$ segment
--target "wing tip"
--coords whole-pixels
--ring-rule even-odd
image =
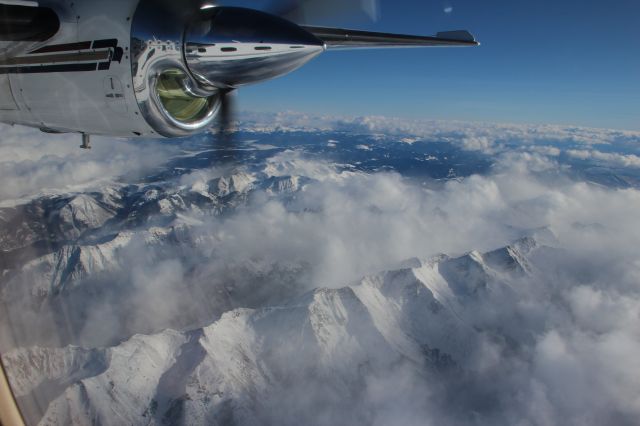
[[[435,35],[438,38],[469,43],[479,45],[479,44],[473,35],[469,31],[465,30],[454,30],[452,31],[447,31],[439,32]]]

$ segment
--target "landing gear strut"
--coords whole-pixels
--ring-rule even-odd
[[[82,144],[80,147],[80,148],[85,149],[91,149],[90,140],[90,135],[88,134],[83,133],[82,136]]]

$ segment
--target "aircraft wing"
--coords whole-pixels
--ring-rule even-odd
[[[340,48],[344,49],[357,48],[385,48],[426,47],[476,46],[479,45],[472,34],[467,31],[463,30],[440,32],[433,36],[420,36],[374,32],[356,30],[310,26],[303,26],[303,28],[311,33],[324,42],[328,49],[335,49]]]

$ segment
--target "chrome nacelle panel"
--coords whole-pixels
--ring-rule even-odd
[[[167,137],[174,137],[185,136],[206,128],[210,126],[214,119],[220,106],[219,100],[214,101],[203,118],[194,122],[182,122],[176,119],[165,109],[156,89],[160,77],[163,72],[170,70],[180,70],[185,74],[184,87],[196,96],[216,97],[218,92],[209,92],[205,93],[199,92],[195,81],[191,78],[182,58],[182,48],[173,41],[169,40],[148,40],[143,42],[143,46],[137,54],[133,56],[133,84],[135,95],[139,104],[140,111],[149,124],[161,135]],[[139,41],[134,39],[134,44]]]
[[[208,127],[213,122],[221,103],[216,100],[210,104],[210,109],[204,117],[195,122],[187,123],[176,120],[167,112],[157,94],[158,77],[166,70],[179,70],[185,73],[184,86],[186,91],[198,97],[217,97],[221,90],[225,90],[278,77],[297,69],[325,50],[323,42],[299,26],[278,17],[250,9],[231,7],[214,7],[169,9],[169,3],[152,0],[142,0],[137,8],[132,25],[132,70],[134,91],[142,114],[148,123],[160,134],[168,137],[183,136]]]
[[[174,137],[185,136],[209,127],[215,118],[221,103],[217,100],[212,102],[210,108],[202,119],[187,123],[175,119],[163,106],[156,89],[160,75],[167,70],[181,70],[185,75],[184,86],[198,96],[217,96],[217,91],[200,92],[196,81],[192,79],[184,60],[183,51],[183,35],[191,14],[172,15],[170,10],[162,8],[156,0],[142,0],[137,9],[132,23],[131,44],[133,87],[142,114],[151,127],[159,134],[166,137]]]
[[[308,32],[295,24],[278,17],[254,10],[234,7],[214,7],[199,12],[190,23],[185,34],[185,57],[190,71],[203,88],[234,88],[275,78],[293,71],[324,51],[324,43]]]

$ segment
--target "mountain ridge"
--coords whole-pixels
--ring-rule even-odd
[[[5,355],[4,360],[11,372],[28,363],[33,371],[42,368],[42,378],[28,377],[15,379],[22,395],[29,395],[41,382],[57,377],[80,377],[50,402],[40,424],[82,424],[88,421],[103,424],[192,424],[196,423],[223,424],[231,416],[242,424],[258,424],[274,414],[269,414],[269,393],[276,389],[286,393],[287,383],[300,376],[346,392],[361,392],[361,368],[377,373],[401,364],[425,378],[464,370],[464,359],[478,333],[465,315],[465,304],[470,295],[481,299],[503,284],[505,275],[516,281],[531,274],[531,268],[514,271],[512,265],[528,260],[537,250],[546,250],[532,239],[524,239],[500,250],[512,262],[487,264],[482,259],[495,257],[495,251],[483,254],[474,252],[455,258],[442,255],[422,260],[412,259],[413,266],[373,274],[340,289],[319,288],[312,290],[280,305],[255,309],[239,308],[226,312],[217,320],[203,327],[182,332],[167,330],[151,335],[135,335],[117,346],[105,349],[84,349],[73,347],[47,350],[42,348],[24,349]],[[440,273],[443,266],[453,262],[458,269],[462,260],[469,274],[482,275],[487,285],[472,292],[463,291]],[[96,375],[82,374],[85,363],[74,361],[77,353],[92,354],[105,362],[92,362],[106,368],[92,370]],[[56,375],[43,367],[50,364],[69,366]]]

